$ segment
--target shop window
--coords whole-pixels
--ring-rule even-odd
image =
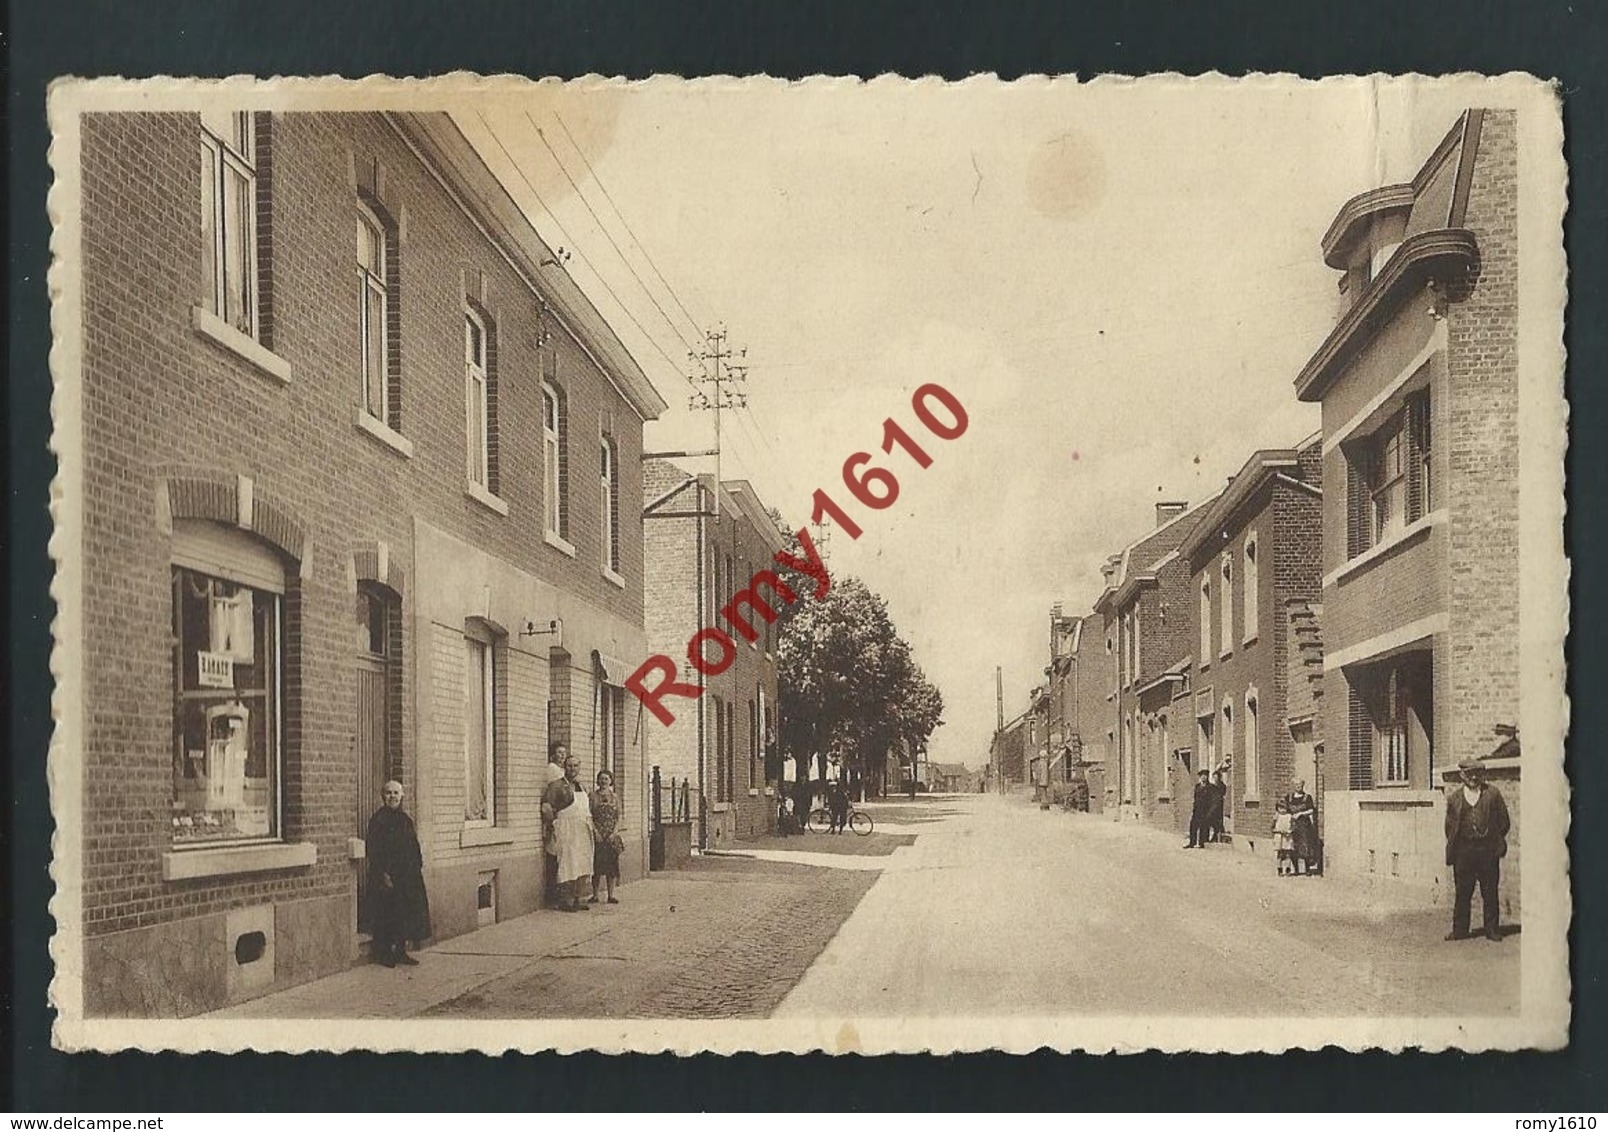
[[[1399,669],[1392,666],[1386,678],[1383,700],[1383,709],[1376,721],[1376,746],[1380,759],[1380,781],[1382,785],[1401,785],[1409,782],[1409,741],[1405,682]]]
[[[173,785],[171,799],[171,835],[175,848],[275,839],[280,835],[283,642],[282,616],[283,568],[272,552],[248,537],[211,524],[198,524],[206,529],[197,553],[183,532],[176,532],[172,573],[173,721]]]
[[[206,297],[208,309],[237,331],[254,339],[259,339],[257,116],[242,112],[210,111],[201,113],[202,221],[203,277],[210,291]]]

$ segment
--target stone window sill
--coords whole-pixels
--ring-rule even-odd
[[[1248,647],[1258,641],[1259,633],[1253,633],[1243,639],[1242,643],[1242,647]]]
[[[576,557],[576,550],[574,546],[560,535],[549,530],[544,532],[544,542],[549,546],[572,558]]]
[[[198,334],[247,362],[260,372],[284,385],[288,385],[292,379],[292,369],[290,363],[200,305],[191,307],[191,325]]]
[[[1445,508],[1428,514],[1408,525],[1391,538],[1370,548],[1331,572],[1323,581],[1324,587],[1335,585],[1423,535],[1432,528],[1445,521],[1447,514]]]
[[[222,848],[203,848],[169,851],[162,855],[162,873],[164,881],[176,881],[248,874],[309,867],[315,864],[317,855],[316,845],[312,843],[270,843]]]
[[[711,802],[709,807],[712,812],[719,813],[729,812],[733,808],[733,804],[729,802]]]
[[[402,457],[411,459],[413,455],[413,444],[407,438],[361,408],[356,409],[355,424],[358,430],[373,438]]]
[[[484,846],[512,844],[515,839],[513,831],[507,827],[487,826],[466,826],[461,829],[460,840],[460,848],[466,848]]]
[[[624,577],[617,572],[608,567],[602,568],[602,575],[608,582],[623,590],[627,586]]]
[[[466,496],[488,509],[502,516],[506,517],[509,513],[509,506],[507,502],[479,485],[469,481],[465,484],[465,492]]]

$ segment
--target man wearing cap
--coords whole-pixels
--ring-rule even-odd
[[[1194,790],[1189,832],[1189,840],[1185,848],[1204,848],[1206,844],[1211,811],[1218,797],[1209,779],[1210,772],[1203,767],[1198,773],[1198,779]]]
[[[1458,940],[1470,938],[1471,901],[1476,884],[1481,890],[1483,910],[1483,933],[1489,941],[1500,940],[1498,896],[1500,861],[1507,851],[1506,837],[1510,828],[1510,817],[1501,792],[1485,782],[1484,768],[1477,760],[1466,757],[1459,762],[1461,785],[1453,788],[1448,796],[1445,819],[1446,861],[1453,869],[1454,887],[1453,927],[1446,940]]]

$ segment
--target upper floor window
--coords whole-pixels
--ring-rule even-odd
[[[567,436],[566,406],[563,394],[556,385],[544,381],[541,388],[544,519],[546,533],[560,539],[567,538],[566,462]]]
[[[1212,656],[1211,646],[1212,615],[1210,577],[1203,577],[1200,588],[1199,601],[1199,627],[1200,631],[1199,648],[1199,666],[1203,668],[1208,665]]]
[[[259,338],[257,208],[258,175],[255,117],[249,112],[208,111],[201,114],[203,274],[211,292],[206,298],[209,309],[230,326],[253,339]]]
[[[1226,551],[1221,560],[1220,569],[1221,583],[1219,601],[1219,609],[1221,620],[1219,645],[1220,655],[1227,656],[1232,652],[1233,644],[1232,630],[1233,622],[1232,580],[1233,568],[1231,555]]]
[[[1348,556],[1354,556],[1372,547],[1389,541],[1433,509],[1430,413],[1429,392],[1422,391],[1414,395],[1375,432],[1347,447],[1349,500]]]
[[[384,227],[372,212],[360,206],[357,217],[358,263],[363,408],[368,415],[384,423],[390,424],[389,363],[389,306],[387,241]]]
[[[1242,569],[1244,639],[1248,643],[1259,635],[1259,586],[1258,543],[1254,531],[1245,541],[1243,550],[1244,558]]]
[[[620,571],[618,488],[618,472],[615,445],[611,438],[604,437],[600,446],[600,501],[602,521],[603,551],[602,557],[605,570],[618,577]]]
[[[490,471],[490,387],[487,360],[487,336],[485,322],[474,310],[467,310],[464,319],[465,349],[465,382],[467,445],[467,475],[471,484],[492,491]]]

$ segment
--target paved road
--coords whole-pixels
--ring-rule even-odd
[[[878,830],[918,833],[915,845],[897,851],[854,913],[776,1011],[779,1017],[1098,1014],[1260,1016],[1456,1015],[1517,1012],[1519,992],[1519,939],[1444,943],[1447,915],[1389,888],[1382,899],[1336,878],[1277,879],[1269,862],[1223,846],[1189,853],[1173,837],[1142,827],[1034,807],[1021,799],[963,795],[907,808],[876,807]]]

